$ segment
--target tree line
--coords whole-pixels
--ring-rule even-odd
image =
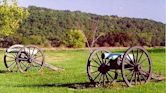
[[[28,19],[27,17],[18,28],[16,33],[8,36],[0,36],[2,38],[4,38],[0,40],[0,47],[7,47],[11,45],[20,43],[21,44],[32,44],[39,45],[47,47],[49,46],[56,47],[85,47],[87,46],[85,38],[86,37],[88,42],[93,42],[92,38],[93,30],[95,27],[96,29],[95,37],[100,36],[93,45],[97,47],[110,46],[131,46],[135,45],[150,46],[165,46],[165,24],[160,22],[152,21],[154,20],[136,18],[120,17],[113,15],[110,16],[106,15],[105,16],[88,13],[86,13],[78,11],[73,11],[64,10],[66,11],[59,10],[55,10],[39,7],[33,6],[29,6],[27,9],[29,13]],[[97,23],[97,25],[93,24]]]

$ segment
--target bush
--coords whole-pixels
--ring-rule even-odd
[[[85,41],[84,34],[80,31],[82,30],[69,30],[66,34],[66,38],[64,42],[64,44],[68,47],[78,48],[82,48],[85,47]]]
[[[45,47],[50,46],[49,42],[48,41],[45,37],[32,35],[33,36],[27,37],[23,37],[22,42],[23,44],[27,45],[31,44],[45,46]]]

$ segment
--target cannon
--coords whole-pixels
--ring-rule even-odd
[[[118,76],[120,76],[119,73],[120,73],[123,79],[123,80],[128,87],[132,87],[133,86],[147,83],[151,78],[152,74],[152,62],[147,50],[140,46],[134,46],[129,48],[123,53],[113,53],[111,52],[107,49],[95,49],[90,55],[87,62],[87,74],[89,79],[92,84],[96,84],[100,85],[105,86],[108,84],[112,84],[114,82],[118,79],[119,80]]]
[[[44,55],[42,51],[36,46],[30,45],[25,46],[23,45],[14,45],[6,49],[6,51],[4,57],[4,62],[5,66],[9,71],[14,72],[20,71],[20,72],[24,73],[28,71],[40,71],[42,68],[44,64]]]

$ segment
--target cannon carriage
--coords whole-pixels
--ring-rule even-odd
[[[42,51],[36,46],[30,45],[26,46],[22,45],[14,45],[10,47],[6,49],[6,51],[4,57],[4,62],[5,66],[9,71],[14,72],[20,71],[20,72],[24,73],[28,71],[40,71],[42,68],[44,64],[44,55]]]
[[[104,86],[108,84],[112,84],[113,82],[117,80],[120,73],[118,72],[121,72],[121,77],[122,75],[123,80],[126,84],[129,87],[146,83],[150,80],[152,73],[152,64],[150,56],[148,54],[147,50],[140,46],[135,46],[128,49],[123,53],[113,53],[106,49],[97,49],[93,51],[90,55],[88,59],[87,66],[87,74],[89,79],[91,83],[96,84],[102,85]]]

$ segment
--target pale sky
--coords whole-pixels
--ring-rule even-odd
[[[74,11],[78,10],[83,12],[99,14],[100,15],[116,15],[122,17],[128,17],[141,18],[145,18],[150,19],[161,22],[166,23],[166,0],[18,0],[20,6],[27,7],[31,5],[48,8],[58,10],[67,10]]]

